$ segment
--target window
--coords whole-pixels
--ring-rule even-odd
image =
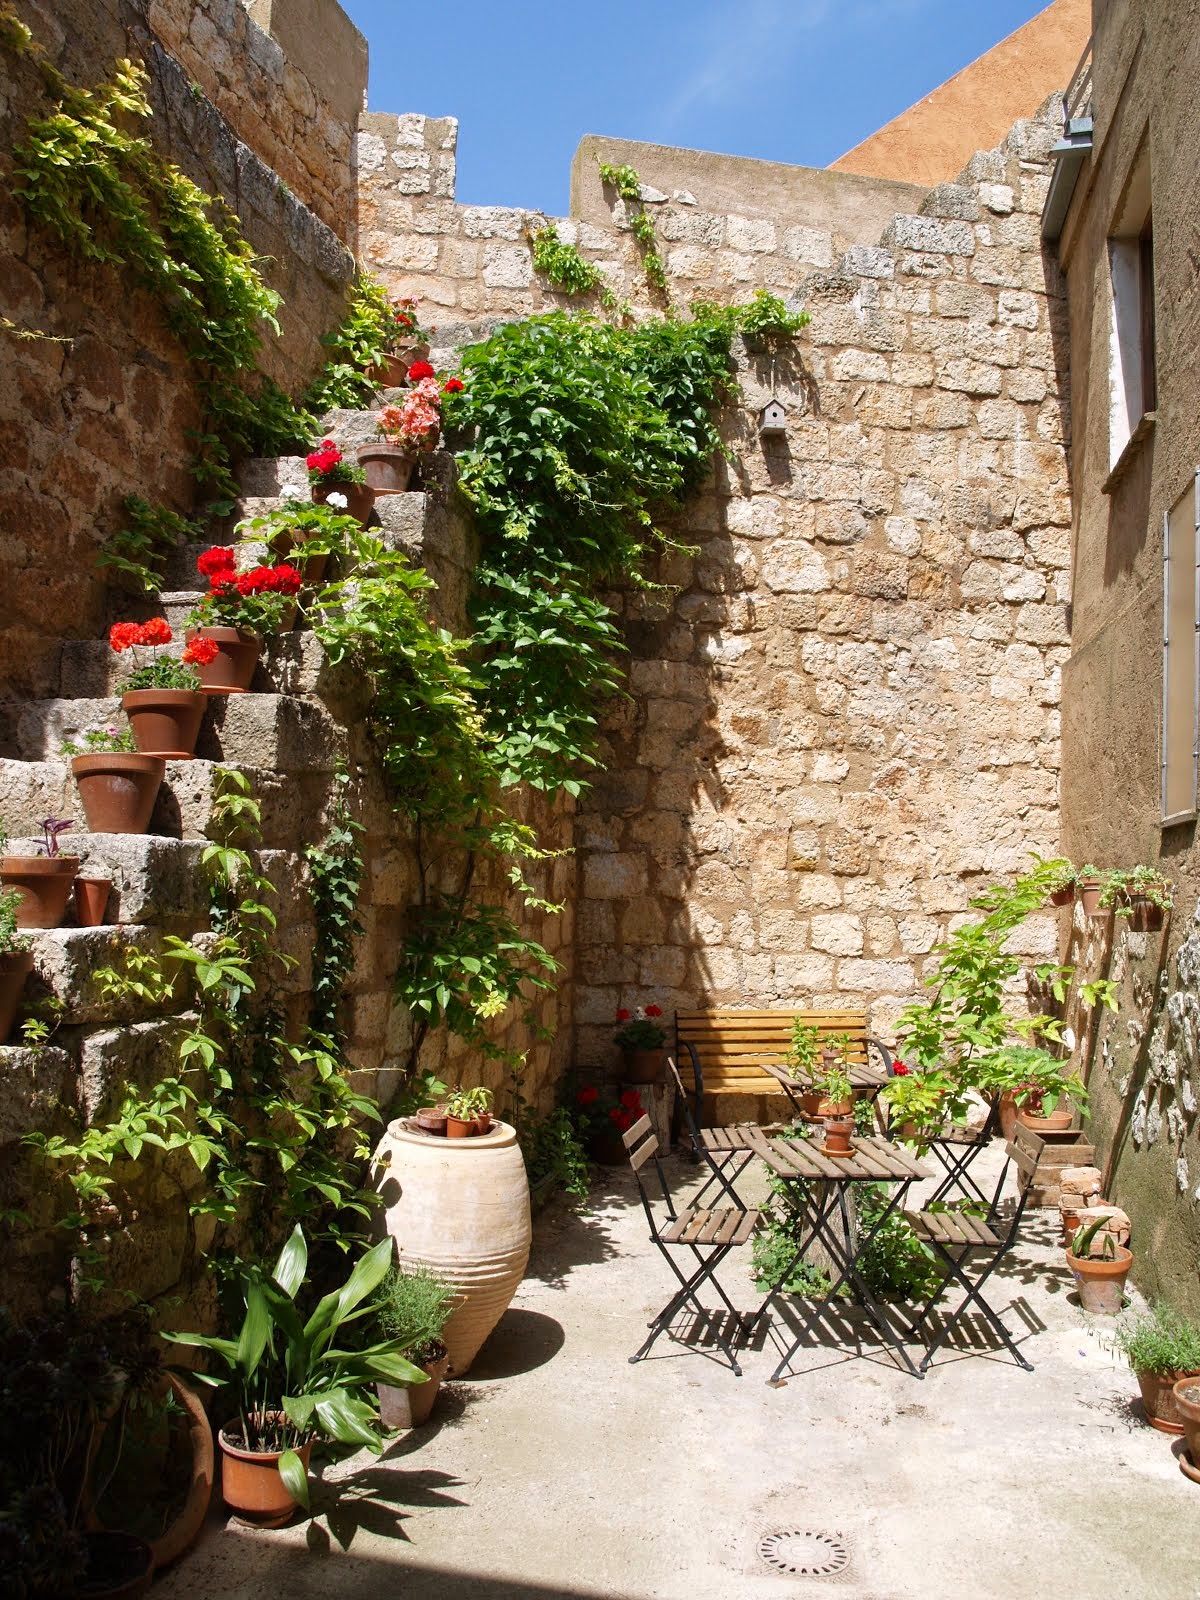
[[[1200,708],[1197,697],[1200,660],[1200,468],[1195,477],[1164,517],[1164,630],[1161,776],[1163,826],[1193,819],[1196,814],[1198,764],[1200,760]]]
[[[1127,451],[1153,424],[1156,405],[1154,259],[1148,143],[1144,147],[1126,186],[1109,237],[1111,323],[1110,346],[1110,474],[1116,471]]]

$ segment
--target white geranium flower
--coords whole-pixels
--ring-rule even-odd
[[[348,505],[348,500],[347,496],[339,492],[334,491],[327,496],[326,503],[340,510],[346,509]]]
[[[286,485],[281,491],[280,498],[286,501],[293,501],[302,498],[303,492],[298,486],[292,485]]]

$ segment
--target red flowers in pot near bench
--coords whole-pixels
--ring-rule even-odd
[[[232,547],[212,547],[198,559],[198,571],[209,581],[209,590],[189,618],[188,647],[200,644],[216,646],[215,652],[194,657],[200,668],[200,688],[209,694],[243,693],[249,688],[260,653],[263,635],[282,631],[285,618],[291,614],[303,580],[300,570],[291,564],[261,565],[238,573]]]
[[[172,630],[163,618],[154,618],[146,623],[120,622],[111,627],[109,638],[113,652],[133,651],[135,666],[125,682],[122,702],[139,752],[168,759],[191,759],[207,702],[197,668],[210,666],[217,655],[217,646],[209,640],[197,638],[188,643],[181,660],[156,654],[145,660],[137,653],[143,649],[154,651],[173,642]]]

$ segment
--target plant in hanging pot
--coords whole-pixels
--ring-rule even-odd
[[[616,1020],[620,1025],[613,1039],[623,1054],[622,1080],[628,1083],[650,1085],[660,1081],[664,1068],[664,1047],[667,1035],[666,1029],[661,1025],[662,1009],[652,1004],[632,1010],[622,1008],[617,1011]]]
[[[1091,917],[1101,917],[1107,914],[1109,902],[1101,903],[1112,874],[1102,871],[1090,863],[1079,869],[1076,879],[1077,892],[1080,904],[1085,915]]]
[[[71,758],[72,771],[90,832],[140,834],[146,831],[165,771],[164,759],[137,751],[132,731],[110,727],[83,732],[81,744],[71,740],[63,742],[60,753]]]
[[[209,590],[189,617],[188,645],[201,653],[193,656],[200,669],[200,687],[208,694],[246,693],[252,680],[265,635],[281,631],[286,617],[294,613],[295,598],[304,582],[298,568],[286,563],[260,565],[243,572],[236,571],[232,547],[212,547],[198,559],[199,572],[209,580]]]
[[[1173,1394],[1175,1382],[1183,1378],[1200,1379],[1200,1322],[1173,1309],[1164,1302],[1159,1302],[1114,1331],[1113,1342],[1126,1357],[1139,1385],[1146,1419],[1155,1428],[1168,1434],[1181,1435],[1185,1431]]]
[[[57,927],[61,923],[80,862],[78,855],[62,855],[58,843],[59,835],[75,826],[73,820],[49,817],[42,822],[44,846],[34,855],[7,854],[7,833],[0,827],[0,884],[17,893],[16,926],[21,929]]]
[[[1065,858],[1043,859],[1035,853],[1034,858],[1037,869],[1045,877],[1047,901],[1052,907],[1063,907],[1074,904],[1079,876],[1070,861]]]
[[[453,1284],[425,1267],[403,1272],[393,1267],[384,1283],[375,1318],[381,1336],[398,1344],[403,1356],[426,1374],[427,1382],[400,1387],[380,1382],[377,1386],[382,1426],[398,1430],[419,1426],[428,1420],[441,1385],[449,1371],[449,1352],[440,1335],[460,1299]]]
[[[109,641],[113,652],[133,651],[134,668],[124,680],[122,702],[138,751],[167,759],[191,759],[208,699],[200,688],[199,667],[211,664],[217,649],[209,640],[193,639],[187,645],[180,661],[156,652],[173,641],[172,630],[164,619],[155,618],[144,624],[121,622],[110,628]],[[154,652],[147,660],[138,655],[141,649]]]
[[[33,966],[33,957],[28,940],[18,933],[17,914],[21,898],[14,889],[4,888],[0,890],[0,1045],[7,1043],[19,1007],[22,991],[27,977]]]
[[[320,1298],[306,1318],[297,1299],[307,1286],[308,1246],[297,1224],[270,1273],[253,1263],[241,1274],[246,1316],[234,1340],[184,1331],[166,1335],[171,1341],[211,1351],[228,1369],[223,1376],[194,1374],[202,1383],[232,1389],[237,1413],[217,1436],[222,1456],[222,1493],[227,1505],[245,1522],[262,1527],[278,1527],[290,1519],[298,1505],[309,1506],[308,1467],[313,1444],[319,1436],[381,1453],[374,1385],[381,1380],[396,1385],[425,1382],[425,1373],[403,1356],[399,1342],[388,1337],[358,1349],[349,1348],[348,1325],[378,1311],[371,1297],[387,1275],[393,1252],[392,1240],[386,1238],[359,1256],[343,1285]]]
[[[1081,1226],[1066,1253],[1067,1264],[1075,1280],[1080,1302],[1084,1310],[1101,1315],[1115,1315],[1120,1311],[1123,1301],[1124,1283],[1132,1264],[1132,1252],[1125,1246],[1118,1244],[1110,1229],[1108,1217],[1102,1216]]]
[[[451,1139],[478,1136],[489,1131],[492,1120],[490,1108],[493,1100],[492,1091],[482,1086],[469,1089],[458,1089],[449,1096],[445,1103],[447,1121],[446,1134]]]
[[[383,345],[375,365],[370,368],[368,376],[381,387],[394,388],[402,386],[413,363],[425,360],[429,353],[430,336],[434,329],[426,330],[421,327],[417,314],[418,300],[414,297],[399,297],[389,308],[389,313],[384,323]]]
[[[333,439],[325,439],[318,448],[305,457],[313,503],[329,503],[346,510],[364,527],[367,523],[375,500],[375,491],[368,484],[362,467],[347,461]]]
[[[1130,929],[1137,932],[1156,932],[1161,930],[1166,913],[1173,908],[1172,884],[1155,868],[1140,864],[1125,875],[1123,886],[1123,904],[1117,907],[1118,915],[1128,916]]]

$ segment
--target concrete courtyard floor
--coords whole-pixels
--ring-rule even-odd
[[[214,1515],[197,1548],[154,1587],[159,1600],[251,1600],[286,1593],[290,1600],[434,1600],[571,1597],[581,1600],[753,1600],[836,1593],[844,1600],[957,1600],[961,1597],[1192,1600],[1200,1595],[1200,1490],[1180,1474],[1177,1442],[1144,1424],[1133,1376],[1107,1345],[1110,1319],[1088,1320],[1078,1307],[1057,1240],[1057,1213],[1036,1211],[988,1293],[1036,1370],[1027,1374],[979,1338],[943,1352],[924,1381],[914,1381],[873,1343],[803,1347],[785,1388],[768,1387],[791,1311],[777,1312],[744,1353],[740,1380],[709,1345],[662,1340],[639,1366],[626,1362],[672,1287],[666,1266],[650,1246],[630,1174],[604,1169],[585,1215],[556,1204],[537,1220],[531,1269],[512,1307],[466,1378],[443,1390],[430,1423],[384,1451],[324,1465],[314,1489],[314,1517],[277,1532],[249,1531]],[[834,1535],[849,1557],[836,1575],[816,1579],[773,1572],[756,1551],[764,1534],[795,1530]],[[755,1305],[747,1249],[726,1260],[722,1278],[737,1305]],[[695,1170],[672,1158],[667,1167],[677,1194],[695,1186]]]

